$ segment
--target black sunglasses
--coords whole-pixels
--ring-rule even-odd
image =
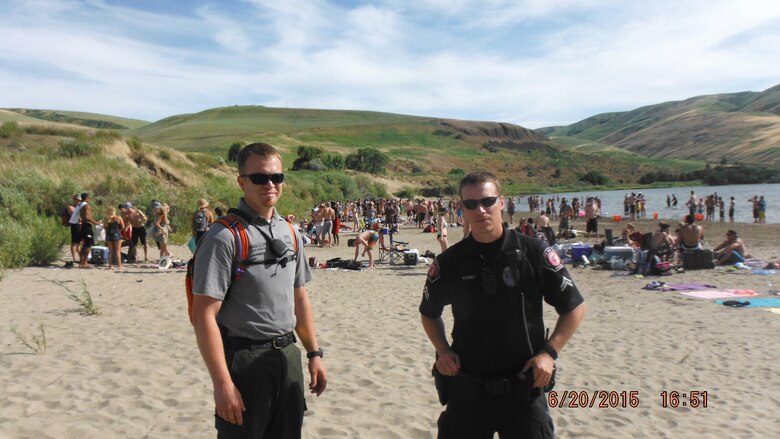
[[[252,174],[241,175],[241,177],[249,178],[253,184],[258,185],[266,185],[270,181],[274,184],[280,184],[284,182],[284,174],[282,173],[267,174],[263,173],[254,173]]]
[[[480,204],[485,208],[489,208],[496,204],[498,197],[487,197],[477,200],[462,200],[462,203],[465,208],[471,210],[477,209]]]

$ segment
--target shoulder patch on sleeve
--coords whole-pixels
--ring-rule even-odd
[[[427,278],[428,282],[432,283],[439,279],[440,277],[440,272],[438,262],[436,258],[435,257],[431,265],[428,270],[427,274]]]
[[[552,271],[556,272],[560,270],[564,267],[563,262],[560,257],[557,253],[554,248],[549,247],[544,250],[543,260],[544,258],[544,267]]]

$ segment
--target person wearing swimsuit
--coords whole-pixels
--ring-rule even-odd
[[[122,217],[116,214],[116,209],[112,206],[107,208],[103,226],[106,231],[106,242],[109,249],[109,261],[107,269],[109,270],[113,268],[114,261],[116,260],[117,271],[122,271],[122,260],[121,251],[122,241],[121,232],[125,227]]]

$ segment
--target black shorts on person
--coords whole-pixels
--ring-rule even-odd
[[[131,241],[133,246],[137,246],[139,239],[142,245],[147,245],[146,235],[147,237],[146,229],[143,227],[132,227],[132,237]]]
[[[94,234],[92,226],[90,223],[85,223],[81,225],[80,234],[81,236],[83,249],[87,249],[94,245]]]
[[[586,229],[586,233],[597,233],[598,231],[598,219],[596,218],[591,218],[587,220]]]
[[[81,243],[81,224],[70,224],[71,245],[72,244],[77,244]]]
[[[226,340],[225,345],[226,360],[232,380],[240,392],[246,409],[243,413],[243,425],[232,424],[215,414],[215,424],[219,439],[248,438],[300,438],[304,412],[306,408],[303,388],[304,383],[300,350],[293,342],[281,349],[276,349],[270,346],[254,346],[243,343],[236,345]]]

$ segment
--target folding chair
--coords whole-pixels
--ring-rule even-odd
[[[393,241],[393,232],[389,233],[390,239],[390,246],[385,246],[384,235],[380,233],[379,248],[379,260],[391,263],[392,264],[398,261],[403,261],[404,253],[408,248],[408,242]]]

